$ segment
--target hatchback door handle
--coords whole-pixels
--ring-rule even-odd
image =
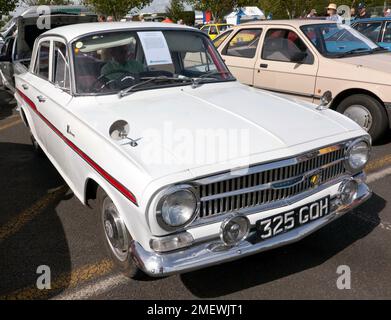
[[[268,64],[261,64],[260,67],[263,68],[268,68]]]
[[[46,102],[46,98],[44,96],[40,95],[41,96],[37,96],[38,101],[41,103],[42,103]]]

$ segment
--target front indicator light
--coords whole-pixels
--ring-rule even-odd
[[[247,217],[241,216],[230,218],[222,223],[221,227],[220,236],[221,240],[223,241],[225,245],[230,246],[234,246],[246,239],[250,231],[250,223]]]
[[[353,202],[357,195],[358,189],[358,184],[356,180],[352,179],[347,179],[349,180],[344,180],[340,186],[339,191],[339,199],[341,204],[345,206],[349,205]]]
[[[150,243],[150,248],[156,252],[161,253],[173,251],[183,248],[191,246],[194,241],[194,240],[193,236],[189,233],[187,232],[175,235],[161,238],[152,239]]]

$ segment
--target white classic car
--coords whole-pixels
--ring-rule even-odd
[[[100,234],[113,260],[129,276],[135,277],[144,274],[158,277],[197,269],[233,260],[300,240],[359,205],[371,196],[363,171],[370,155],[371,141],[367,133],[347,117],[326,108],[292,100],[238,83],[228,70],[207,35],[190,27],[155,23],[99,23],[61,27],[42,34],[36,41],[29,71],[16,77],[16,97],[22,118],[31,131],[35,151],[43,150],[78,198],[85,204],[94,199]]]

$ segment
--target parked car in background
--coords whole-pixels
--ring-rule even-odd
[[[215,39],[219,51],[232,73],[244,84],[285,94],[312,102],[317,103],[325,91],[331,91],[334,98],[330,107],[351,118],[363,127],[376,140],[386,133],[391,124],[391,54],[385,49],[380,47],[351,27],[326,21],[297,20],[287,21],[267,21],[237,26]]]
[[[221,33],[232,27],[234,25],[226,24],[207,24],[203,26],[202,26],[200,30],[209,35],[209,36],[212,40],[214,39]]]
[[[48,7],[50,10],[50,15],[94,15],[94,13],[90,8],[80,5],[50,5],[45,7],[41,6],[30,6],[19,15],[15,16],[10,20],[2,27],[0,32],[4,39],[9,37],[13,35],[17,29],[17,22],[19,17],[30,18],[37,18],[42,15],[48,15],[48,12],[43,12],[43,8],[47,9]]]
[[[369,198],[371,193],[365,182],[364,168],[368,161],[371,145],[369,135],[353,121],[323,106],[317,107],[311,104],[291,101],[265,91],[255,90],[236,81],[229,71],[208,36],[193,28],[172,24],[114,22],[110,23],[82,24],[57,28],[40,35],[35,43],[32,62],[27,72],[16,75],[16,98],[22,118],[30,130],[34,148],[46,154],[78,198],[85,204],[96,198],[95,215],[98,227],[96,231],[114,262],[130,277],[140,276],[140,270],[151,276],[160,276],[189,271],[233,260],[300,240],[348,212]],[[208,138],[201,143],[192,144],[193,139],[203,139],[203,132]]]
[[[36,38],[41,34],[48,30],[41,28],[37,23],[38,15],[29,14],[21,16],[15,19],[15,25],[13,33],[5,39],[5,42],[0,52],[0,88],[5,88],[14,91],[14,75],[18,73],[23,73],[28,67],[30,63],[33,46]],[[71,24],[81,23],[96,22],[97,20],[97,15],[93,14],[92,15],[62,14],[54,14],[56,15],[44,16],[45,15],[39,16],[43,19],[50,17],[50,28],[54,28]]]
[[[380,46],[386,48],[391,51],[391,17],[378,17],[376,18],[354,20],[352,23],[352,27],[360,32],[370,39],[375,42]]]

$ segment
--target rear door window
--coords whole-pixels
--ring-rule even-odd
[[[50,47],[50,41],[44,41],[39,45],[37,58],[35,66],[34,73],[40,77],[46,80],[49,80],[49,67]]]

